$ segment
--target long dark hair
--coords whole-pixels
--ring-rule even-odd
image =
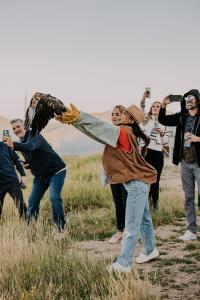
[[[141,154],[144,158],[146,156],[147,150],[148,144],[149,146],[150,139],[144,132],[136,122],[133,123],[129,124],[126,125],[133,127],[132,128],[132,129],[136,137],[143,140],[144,144],[144,145],[141,150]]]

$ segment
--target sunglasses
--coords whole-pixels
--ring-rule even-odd
[[[184,98],[186,102],[187,101],[196,100],[196,98],[192,95],[190,95]]]

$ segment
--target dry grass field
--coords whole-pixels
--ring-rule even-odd
[[[63,198],[66,212],[69,216],[68,229],[64,238],[60,240],[55,233],[55,228],[52,222],[51,211],[47,193],[41,203],[40,219],[37,223],[27,226],[25,222],[19,219],[11,199],[7,196],[0,227],[0,299],[19,299],[23,300],[48,299],[114,299],[118,300],[125,299],[199,299],[200,291],[200,238],[196,241],[185,243],[179,241],[177,237],[185,231],[185,222],[183,210],[183,197],[179,175],[179,169],[169,164],[165,167],[162,178],[159,211],[152,214],[156,232],[157,242],[161,255],[158,259],[151,263],[141,266],[135,265],[132,274],[126,275],[108,274],[105,267],[120,253],[121,245],[108,245],[107,240],[115,231],[115,225],[114,208],[109,187],[103,188],[99,179],[100,159],[98,154],[90,157],[76,158],[67,158],[68,174],[63,192]],[[29,187],[24,193],[26,201],[31,188],[31,175],[29,175]],[[140,242],[138,242],[136,253],[137,255],[141,248]]]

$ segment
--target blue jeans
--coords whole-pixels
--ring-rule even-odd
[[[121,255],[118,257],[117,262],[123,266],[128,267],[132,266],[133,256],[135,249],[139,233],[140,233],[143,246],[142,252],[147,255],[151,253],[155,247],[155,238],[153,226],[151,216],[149,211],[148,202],[148,184],[141,181],[129,181],[128,183],[124,183],[124,186],[128,192],[126,208],[125,227],[125,233]]]
[[[53,216],[54,221],[58,227],[59,231],[60,230],[64,229],[65,223],[63,204],[61,197],[61,193],[65,178],[66,174],[66,170],[64,170],[50,177],[40,178],[34,178],[33,183],[31,195],[30,195],[28,203],[28,217],[30,221],[33,217],[37,220],[39,214],[40,202],[44,194],[48,188],[50,188],[49,192],[49,196],[51,204]]]

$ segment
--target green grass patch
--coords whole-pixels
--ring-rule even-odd
[[[112,235],[116,229],[115,228],[115,215],[113,211],[104,209],[100,209],[102,210],[88,210],[81,213],[77,213],[73,214],[70,218],[69,228],[69,232],[72,238],[72,239],[81,241],[82,240],[102,240]]]
[[[159,266],[170,266],[178,264],[193,264],[194,262],[193,260],[186,257],[187,258],[164,258],[159,260],[158,263]]]
[[[192,265],[185,267],[186,266],[181,266],[177,269],[181,272],[188,273],[188,274],[192,274],[198,272],[199,272],[199,266],[197,265]]]

